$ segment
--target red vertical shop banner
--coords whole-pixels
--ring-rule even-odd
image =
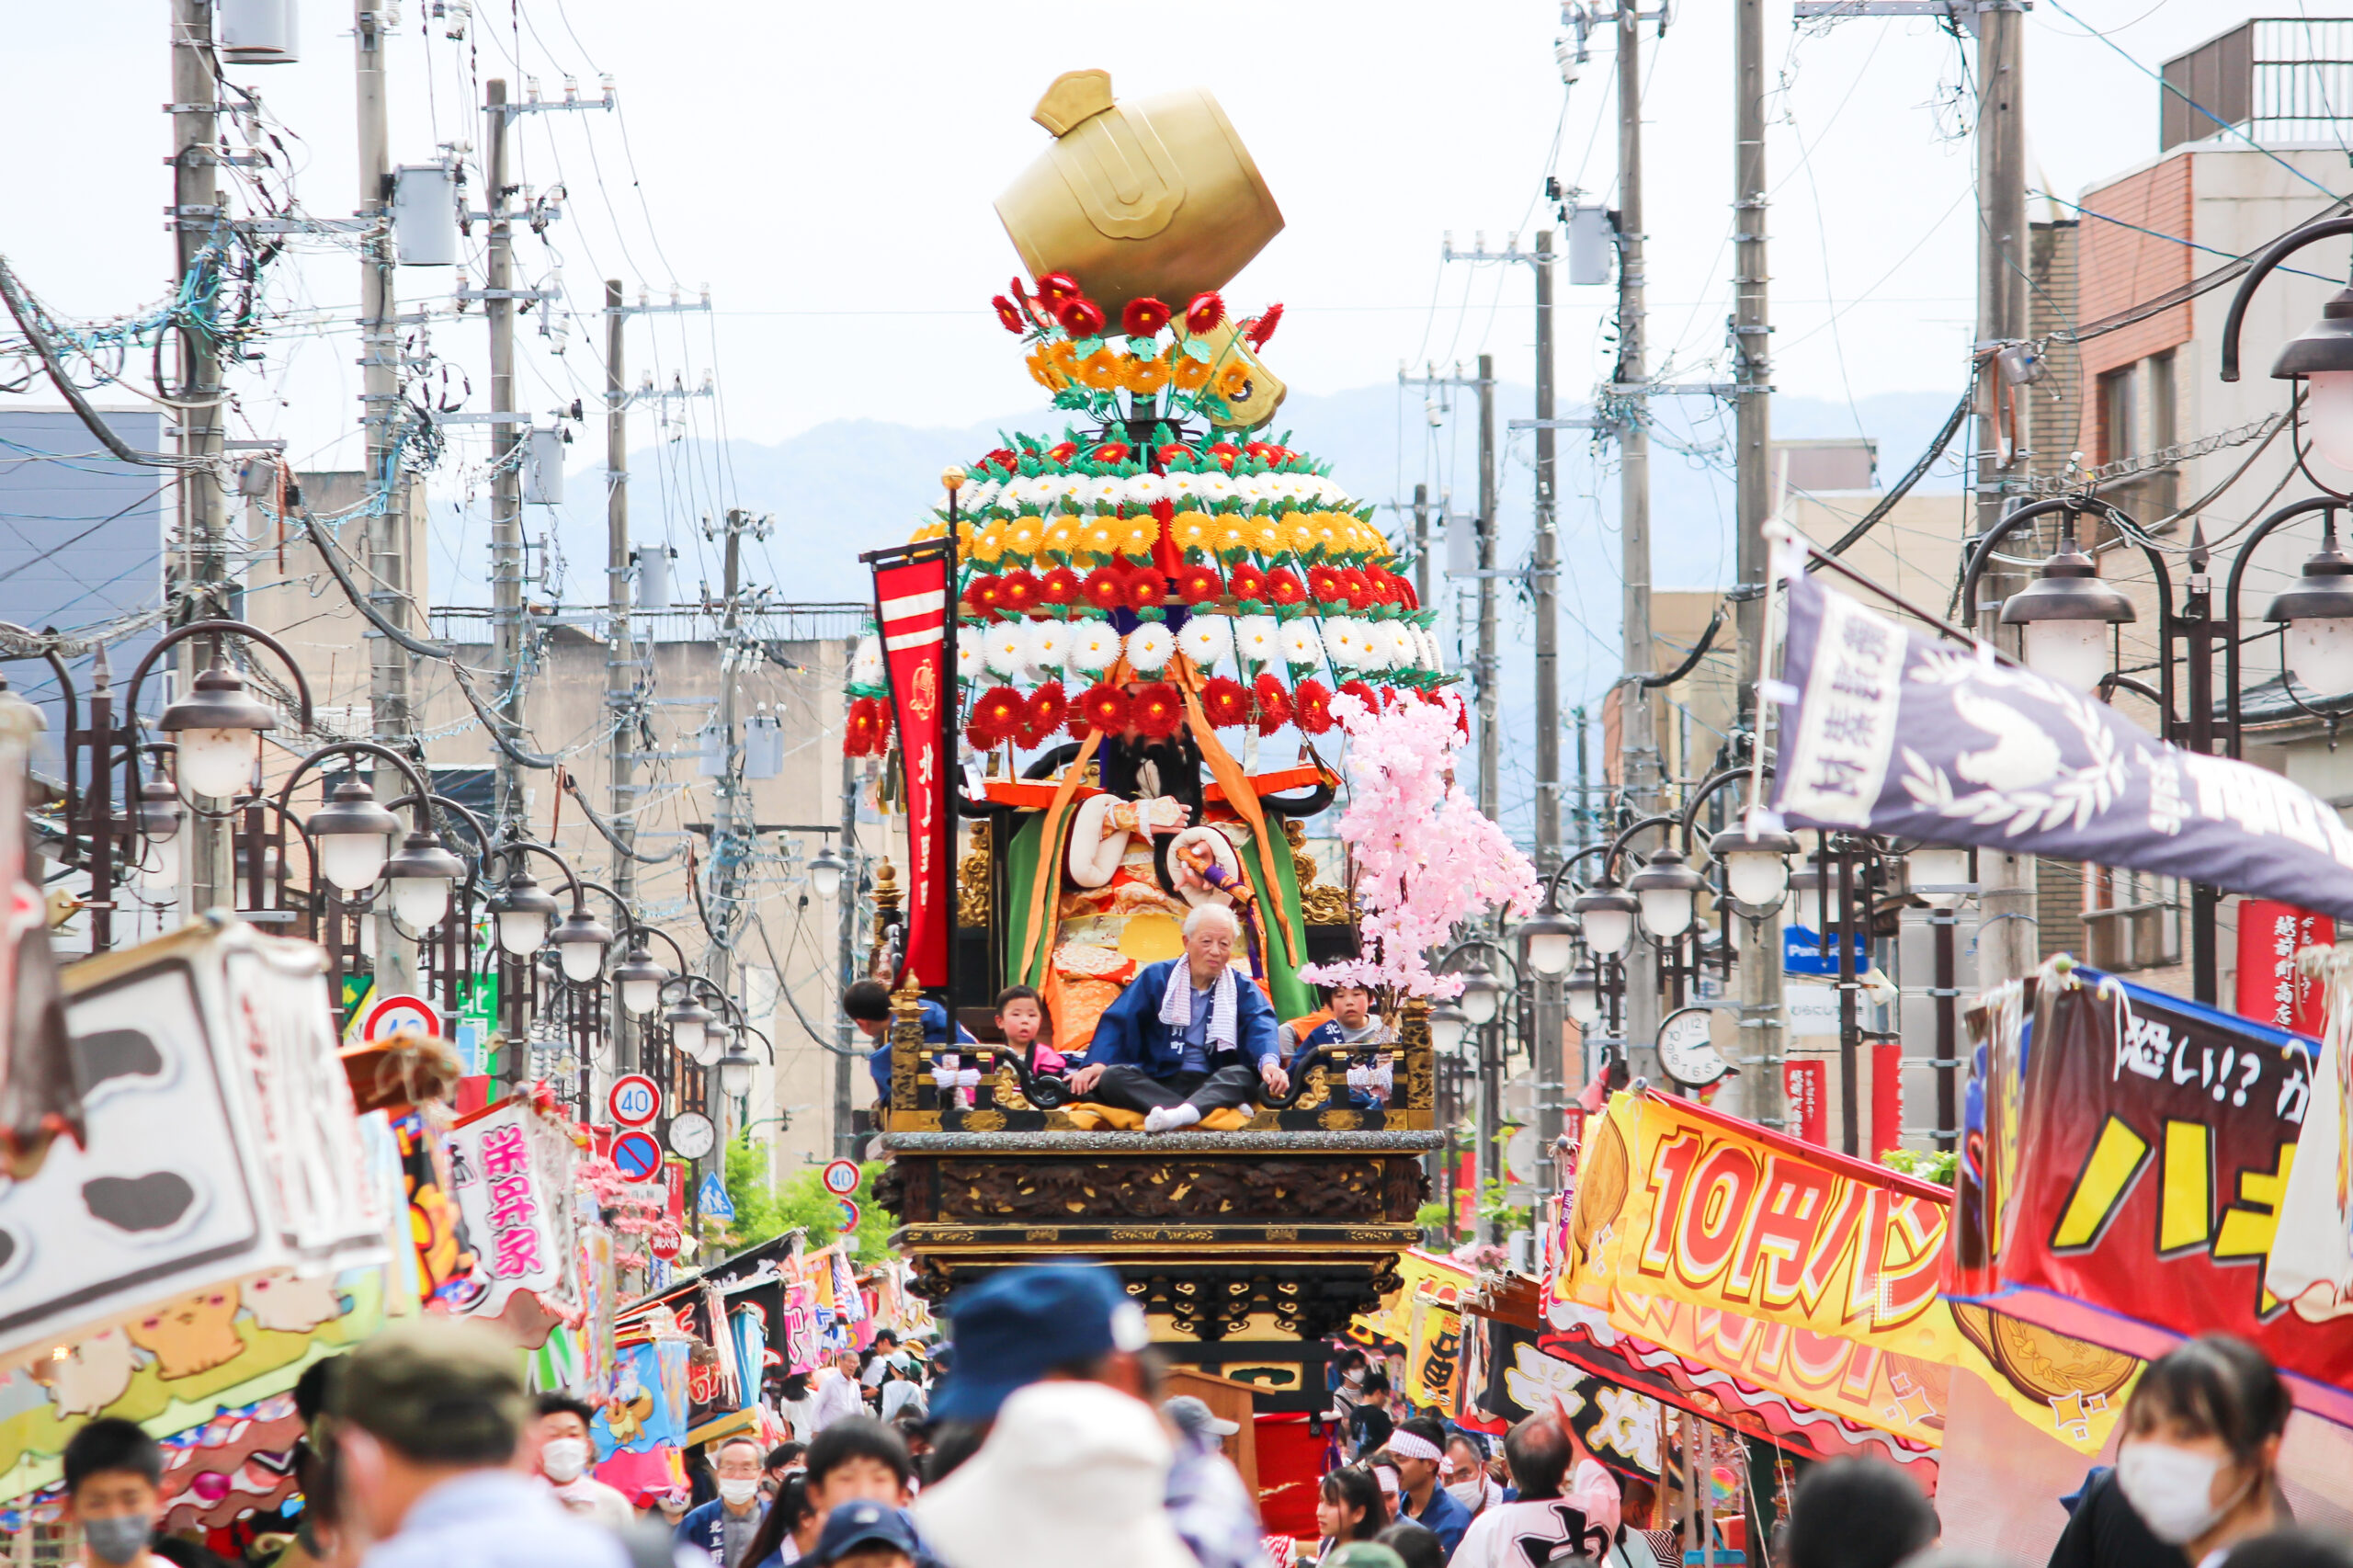
[[[1901,1147],[1904,1112],[1903,1087],[1903,1055],[1900,1042],[1881,1041],[1872,1043],[1870,1156],[1875,1162],[1887,1152]]]
[[[2304,1035],[2319,1037],[2324,1022],[2324,987],[2320,979],[2297,972],[2294,955],[2305,946],[2328,946],[2335,942],[2335,920],[2275,900],[2243,899],[2238,909],[2237,975],[2234,1011],[2242,1017]]]
[[[1790,1115],[1787,1131],[1806,1142],[1826,1148],[1826,1108],[1827,1063],[1820,1059],[1783,1062],[1784,1093]]]
[[[684,1164],[674,1159],[665,1163],[664,1178],[665,1186],[665,1209],[667,1217],[674,1221],[682,1221],[684,1217],[684,1188],[687,1168]]]
[[[909,858],[904,963],[923,988],[945,987],[949,984],[953,914],[951,779],[957,759],[948,741],[956,703],[949,619],[951,562],[943,540],[867,555],[874,573],[877,618],[882,642],[896,740],[903,764]]]

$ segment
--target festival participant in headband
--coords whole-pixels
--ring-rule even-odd
[[[1183,922],[1184,955],[1144,966],[1098,1020],[1086,1062],[1070,1080],[1076,1094],[1117,1108],[1145,1113],[1144,1131],[1157,1133],[1191,1127],[1210,1111],[1243,1106],[1260,1085],[1272,1096],[1286,1093],[1290,1081],[1280,1062],[1272,1007],[1258,987],[1230,967],[1239,926],[1232,910],[1221,903],[1194,906]]]
[[[1445,1462],[1443,1429],[1436,1420],[1417,1416],[1399,1425],[1387,1442],[1386,1451],[1396,1462],[1401,1490],[1399,1518],[1411,1518],[1438,1535],[1450,1560],[1472,1519],[1467,1509],[1441,1486],[1441,1471]]]

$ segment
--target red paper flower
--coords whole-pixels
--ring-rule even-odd
[[[1119,687],[1099,682],[1081,695],[1076,705],[1080,722],[1089,729],[1112,733],[1121,733],[1128,725],[1130,711],[1129,699]]]
[[[1258,715],[1257,727],[1261,736],[1271,735],[1290,721],[1291,703],[1290,695],[1271,672],[1263,672],[1256,677],[1252,693]]]
[[[1246,343],[1255,350],[1262,347],[1272,337],[1282,317],[1283,305],[1279,301],[1246,326],[1243,335]]]
[[[1004,574],[1000,580],[999,596],[1002,609],[1009,615],[1025,615],[1040,602],[1041,587],[1038,578],[1027,569],[1017,569]]]
[[[1018,456],[1013,449],[999,448],[987,452],[980,460],[979,466],[984,468],[995,467],[1009,476],[1018,472]]]
[[[1128,608],[1142,609],[1163,605],[1166,593],[1165,582],[1157,570],[1150,566],[1139,565],[1125,573],[1122,583],[1122,601]]]
[[[1064,272],[1051,272],[1040,278],[1035,286],[1037,295],[1051,310],[1058,307],[1067,300],[1083,297],[1077,282]]]
[[[1208,454],[1216,458],[1226,472],[1231,472],[1236,460],[1244,455],[1242,449],[1230,442],[1217,442],[1207,449]]]
[[[1110,440],[1096,447],[1089,455],[1094,461],[1115,464],[1128,461],[1131,449],[1124,443]]]
[[[1299,683],[1292,690],[1291,697],[1294,720],[1302,732],[1311,735],[1325,733],[1333,728],[1334,722],[1330,710],[1332,695],[1320,680],[1311,677]]]
[[[1029,323],[1024,314],[1010,299],[999,294],[994,297],[991,301],[1000,322],[1008,332],[1019,335],[1028,330]]]
[[[1157,454],[1163,468],[1178,463],[1188,463],[1199,456],[1197,450],[1182,442],[1172,441],[1161,447]]]
[[[1125,574],[1116,567],[1105,566],[1091,571],[1081,584],[1081,591],[1087,603],[1095,608],[1107,610],[1120,607],[1125,602]]]
[[[1067,464],[1075,457],[1077,450],[1076,443],[1068,440],[1055,444],[1047,449],[1045,456],[1051,460],[1058,464]]]
[[[1040,580],[1039,597],[1045,604],[1067,606],[1078,600],[1081,589],[1080,580],[1074,569],[1068,566],[1059,566],[1051,570]]]
[[[1342,570],[1338,574],[1346,599],[1353,610],[1362,611],[1377,602],[1379,597],[1370,579],[1363,570],[1352,567]]]
[[[1265,597],[1277,606],[1289,607],[1304,602],[1307,591],[1295,574],[1287,568],[1279,568],[1265,574]]]
[[[1261,600],[1266,597],[1267,589],[1266,575],[1256,566],[1245,561],[1233,566],[1228,575],[1228,590],[1238,600]]]
[[[1206,682],[1200,693],[1201,705],[1212,727],[1222,729],[1243,725],[1250,720],[1251,707],[1249,693],[1236,680],[1220,675]]]
[[[1376,603],[1397,604],[1403,602],[1400,593],[1401,578],[1379,566],[1371,566],[1364,569],[1367,580],[1374,594]]]
[[[1028,703],[1027,717],[1019,738],[1024,747],[1036,747],[1061,733],[1068,722],[1071,705],[1063,685],[1058,681],[1050,681],[1032,693]]]
[[[1056,319],[1074,338],[1092,338],[1101,335],[1107,324],[1107,319],[1101,308],[1083,295],[1078,295],[1060,302],[1056,310]]]
[[[1174,734],[1183,721],[1182,700],[1174,686],[1166,682],[1152,682],[1137,690],[1129,701],[1129,722],[1139,733],[1149,739],[1165,739]]]
[[[1225,307],[1221,296],[1213,290],[1196,295],[1188,305],[1185,314],[1185,324],[1188,331],[1196,335],[1206,334],[1216,326],[1224,318]]]
[[[999,686],[987,689],[976,701],[965,729],[966,737],[976,749],[988,750],[1017,735],[1028,719],[1028,706],[1021,695],[1010,686]]]
[[[1166,326],[1172,318],[1172,311],[1156,298],[1145,297],[1131,301],[1123,309],[1121,316],[1122,330],[1127,335],[1151,337]]]
[[[983,619],[992,619],[1005,605],[1002,579],[993,574],[982,574],[974,576],[969,583],[962,597],[963,602],[975,616]]]
[[[1361,679],[1352,679],[1344,683],[1339,689],[1339,694],[1352,696],[1363,703],[1369,710],[1379,711],[1383,705],[1372,687]]]
[[[845,755],[853,758],[881,755],[884,748],[884,718],[881,703],[876,698],[865,697],[852,702],[846,716],[844,747]]]
[[[1346,590],[1340,574],[1328,565],[1317,564],[1309,569],[1307,583],[1308,592],[1318,603],[1334,603],[1347,598]]]
[[[1206,565],[1188,565],[1178,569],[1174,579],[1176,590],[1186,604],[1196,606],[1216,598],[1224,591],[1225,585],[1213,567]]]

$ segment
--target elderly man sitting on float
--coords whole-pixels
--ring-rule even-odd
[[[1240,926],[1231,908],[1209,902],[1194,907],[1183,922],[1184,954],[1144,966],[1099,1018],[1085,1064],[1070,1079],[1074,1093],[1100,1104],[1145,1114],[1144,1131],[1155,1133],[1191,1127],[1210,1112],[1245,1105],[1259,1083],[1274,1096],[1288,1091],[1273,1008],[1255,983],[1229,966]]]

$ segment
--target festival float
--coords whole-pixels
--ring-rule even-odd
[[[1536,896],[1531,869],[1451,781],[1466,719],[1424,609],[1365,503],[1273,425],[1286,390],[1265,358],[1282,306],[1237,314],[1222,291],[1283,224],[1267,185],[1214,98],[1199,89],[1123,105],[1100,70],[1058,77],[1032,116],[1055,140],[997,202],[1025,270],[992,305],[1062,420],[1057,431],[1013,435],[945,475],[941,503],[905,545],[872,553],[878,627],[854,660],[846,748],[879,757],[905,824],[904,874],[882,868],[877,971],[895,983],[888,1099],[876,1114],[892,1165],[881,1187],[922,1291],[938,1300],[987,1269],[1074,1254],[1110,1262],[1181,1358],[1248,1377],[1281,1409],[1321,1401],[1320,1339],[1395,1289],[1427,1187],[1420,1156],[1438,1146],[1427,1006],[1458,983],[1428,972],[1423,954],[1458,921]],[[1347,976],[1373,985],[1393,1038],[1375,1050],[1324,1049],[1279,1097],[1209,1115],[1194,1131],[1146,1137],[1130,1112],[1073,1101],[1066,1080],[996,1038],[988,1003],[1003,985],[1030,984],[1046,997],[1057,1051],[1084,1051],[1098,1017],[1142,965],[1178,955],[1188,909],[1215,901],[1238,915],[1237,962],[1286,1021],[1315,1012],[1314,984]],[[1337,881],[1304,850],[1302,824],[1343,801],[1348,875]],[[948,1005],[979,1043],[926,1041],[924,1001]]]

